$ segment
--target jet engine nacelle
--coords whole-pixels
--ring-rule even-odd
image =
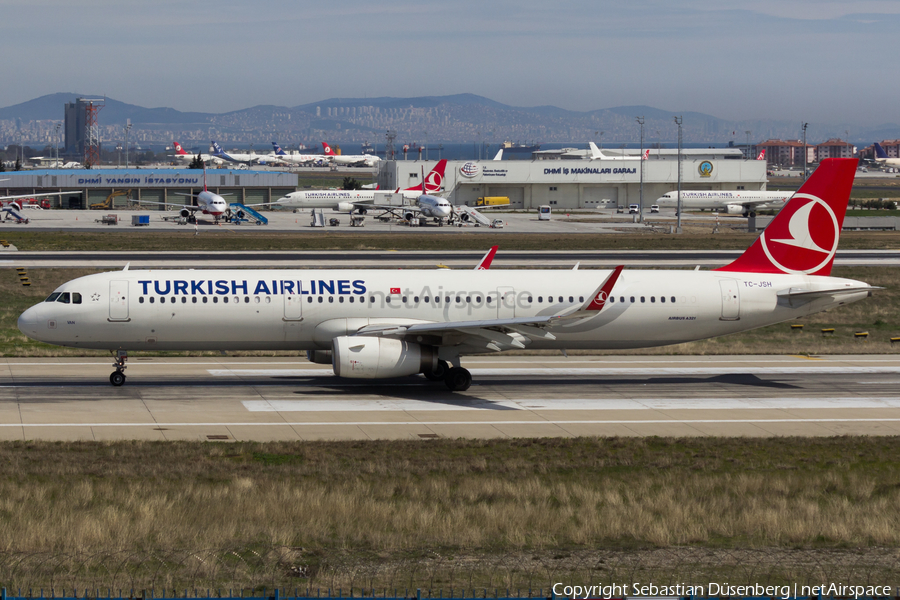
[[[317,364],[332,364],[333,360],[332,353],[330,350],[307,350],[307,361]]]
[[[726,207],[726,214],[744,214],[744,207],[739,204],[727,204]]]
[[[407,221],[412,221],[415,217],[415,213],[411,212],[406,212],[404,215],[404,219]]]
[[[433,347],[388,338],[360,336],[356,337],[342,336],[334,338],[332,348],[334,374],[340,377],[373,379],[405,376],[425,372],[435,372],[438,367],[438,353]]]
[[[349,213],[355,211],[356,207],[353,203],[349,202],[339,202],[337,205],[336,210],[339,212]]]
[[[184,218],[187,218],[191,216],[191,211],[187,209],[183,208],[180,212],[180,216]]]

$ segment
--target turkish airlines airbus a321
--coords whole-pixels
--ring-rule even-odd
[[[710,271],[668,270],[517,270],[202,270],[129,270],[85,276],[60,285],[46,300],[26,310],[17,321],[21,332],[34,339],[57,345],[109,350],[117,355],[110,383],[123,385],[127,350],[306,350],[310,361],[332,364],[335,375],[350,378],[385,378],[423,374],[455,391],[468,389],[472,375],[460,365],[460,356],[514,349],[619,349],[667,345],[714,337],[774,324],[866,298],[875,288],[861,281],[829,277],[857,164],[855,159],[826,159],[747,251],[729,265]]]

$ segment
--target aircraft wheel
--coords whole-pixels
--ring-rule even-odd
[[[122,386],[125,382],[126,376],[120,371],[114,371],[109,378],[111,384],[117,387]]]
[[[439,359],[437,367],[435,370],[428,372],[423,372],[424,376],[431,381],[439,381],[444,380],[449,370],[449,366],[447,362]]]
[[[460,367],[454,367],[448,371],[445,379],[445,383],[450,391],[465,391],[470,387],[472,380],[472,376],[468,370]]]
[[[756,217],[756,213],[754,212],[750,212],[749,215],[751,218],[755,218]]]

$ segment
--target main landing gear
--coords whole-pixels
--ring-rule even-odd
[[[127,368],[125,364],[127,360],[127,351],[121,350],[116,351],[115,361],[113,364],[116,370],[109,376],[110,383],[114,386],[118,387],[123,385],[126,379],[124,371]]]
[[[470,387],[472,380],[471,374],[467,369],[460,367],[451,367],[445,360],[439,360],[437,369],[433,371],[423,373],[428,380],[433,381],[439,381],[443,380],[450,391],[465,391]]]

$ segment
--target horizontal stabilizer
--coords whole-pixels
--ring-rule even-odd
[[[791,288],[777,292],[776,295],[779,299],[785,299],[793,306],[804,304],[820,298],[830,297],[867,292],[871,295],[872,291],[885,289],[881,287],[871,286],[858,286],[854,287],[847,287],[822,290],[811,290],[804,288]]]

